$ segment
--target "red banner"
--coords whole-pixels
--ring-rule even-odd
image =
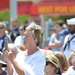
[[[45,14],[75,14],[75,2],[44,2],[36,5],[32,5],[31,8],[31,15]]]
[[[4,10],[5,9],[9,9],[9,0],[0,0],[0,11]]]
[[[0,2],[4,3],[9,2],[9,0],[0,0]]]
[[[19,15],[26,14],[30,14],[30,9],[32,2],[16,2],[18,3],[17,6],[18,4],[17,9],[18,7],[17,11]],[[10,5],[9,7],[10,3],[9,5],[10,1],[8,0],[0,0],[0,11],[4,10],[5,9],[9,9],[10,11]]]
[[[17,10],[19,15],[24,14],[36,15],[43,14],[75,14],[75,1],[73,2],[74,1],[70,2],[72,1],[68,2],[67,1],[65,2],[44,2],[33,5],[32,2],[18,2],[18,9]],[[10,1],[9,3],[10,0],[0,0],[0,11],[4,10],[5,9],[9,9],[9,5]]]
[[[24,14],[30,14],[30,9],[32,2],[18,2],[18,13],[19,15]]]

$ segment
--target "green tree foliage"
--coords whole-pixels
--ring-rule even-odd
[[[19,24],[19,25],[24,22],[27,21],[28,21],[29,17],[29,15],[28,15],[22,14],[24,15],[18,16]]]
[[[0,11],[0,21],[6,20],[10,21],[10,11],[8,9],[4,9],[6,10]],[[22,15],[18,15],[19,25],[24,22],[28,20],[29,16],[30,15],[24,14]]]
[[[1,11],[0,14],[0,21],[6,20],[10,20],[10,14],[8,9]]]

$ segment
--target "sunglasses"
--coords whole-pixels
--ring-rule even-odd
[[[46,61],[46,66],[49,64],[51,63],[48,61]]]

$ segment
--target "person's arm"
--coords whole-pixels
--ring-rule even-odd
[[[17,59],[14,59],[11,61],[15,69],[18,74],[19,75],[25,75],[24,72],[24,70],[19,64],[16,60]]]
[[[15,69],[18,75],[25,75],[24,72],[24,70],[19,64],[14,57],[12,51],[10,50],[9,49],[8,54],[6,54],[8,58],[11,62],[13,65],[13,66]]]
[[[14,74],[12,73],[13,72],[13,67],[14,67],[18,75],[26,75],[24,74],[24,69],[19,65],[19,63],[16,61],[16,59],[14,58],[13,52],[11,50],[8,50],[8,52],[3,52],[4,56],[6,56],[8,58],[8,60],[10,60],[10,62],[6,61],[7,62],[7,66],[8,66],[7,69],[8,70],[8,75],[11,75]],[[10,66],[13,65],[13,67]],[[11,63],[10,62],[11,62]]]
[[[48,46],[50,48],[52,48],[56,46],[54,42],[55,36],[54,34],[53,34],[50,39]]]
[[[4,60],[7,64],[7,68],[6,68],[8,75],[13,75],[13,69],[12,64],[5,54],[5,50],[1,51],[3,52]]]
[[[57,46],[57,47],[61,47],[62,45],[64,40],[63,40],[63,37],[58,34],[58,33],[56,33],[56,37],[54,41]],[[58,38],[60,39],[58,40]],[[60,38],[59,37],[60,37]]]
[[[7,64],[7,71],[8,75],[13,75],[13,69],[12,65],[10,61],[8,61]]]
[[[60,43],[59,42],[56,38],[56,34],[53,34],[50,39],[49,44],[48,43],[49,48],[58,47],[59,47]]]
[[[53,43],[52,41],[52,37],[51,39],[51,43],[50,41],[48,45],[49,47],[50,48],[57,47],[61,47],[62,45],[62,43],[63,39],[57,40],[57,38],[56,36],[53,40],[55,41]]]
[[[61,47],[62,45],[61,40],[59,40],[55,39],[55,43],[57,47]],[[63,39],[62,38],[62,40],[63,40]]]
[[[56,44],[54,43],[50,43],[48,44],[49,48],[57,47],[56,46]]]

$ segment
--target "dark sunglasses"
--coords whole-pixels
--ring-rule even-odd
[[[48,61],[46,61],[46,66],[49,64],[51,63]]]
[[[5,27],[0,27],[0,29],[3,29]]]

